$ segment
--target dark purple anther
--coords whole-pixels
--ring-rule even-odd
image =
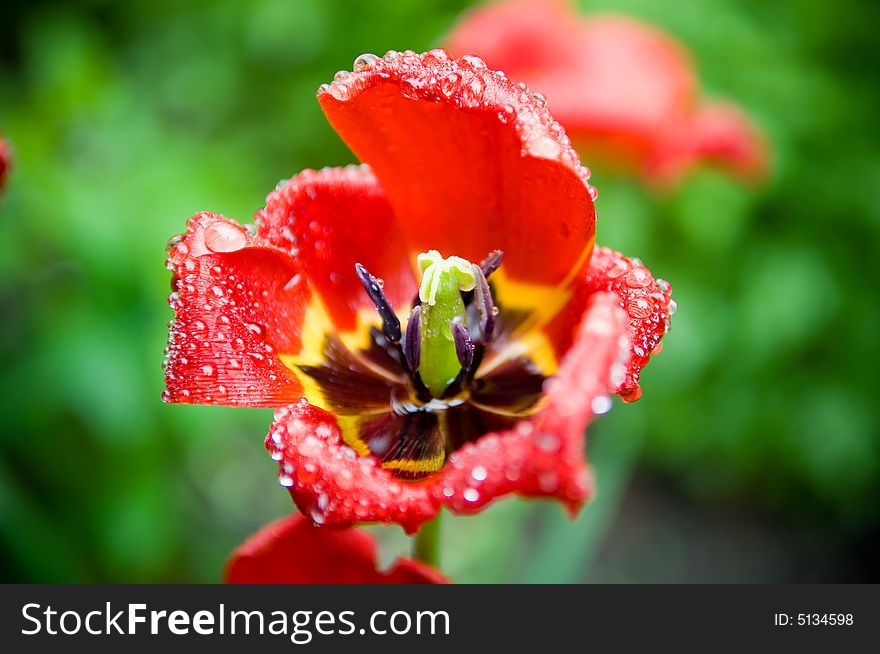
[[[401,329],[400,322],[393,310],[383,291],[378,279],[370,274],[360,263],[356,263],[356,273],[365,290],[374,304],[383,322],[383,333],[388,340],[393,343],[399,343],[401,336]]]
[[[480,338],[484,343],[490,341],[494,331],[495,323],[495,309],[491,291],[482,268],[475,266],[475,270],[477,279],[477,284],[474,290],[474,301],[479,312],[480,320]]]
[[[468,373],[473,362],[475,345],[471,339],[468,331],[459,318],[455,318],[450,324],[457,356],[463,370]]]
[[[421,306],[416,306],[411,312],[407,326],[403,347],[403,352],[411,374],[413,375],[417,372],[420,365],[421,343]]]
[[[502,250],[494,250],[481,262],[480,267],[483,273],[484,277],[488,278],[492,273],[499,268],[502,262],[504,254]]]

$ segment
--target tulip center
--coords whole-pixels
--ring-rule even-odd
[[[355,272],[379,315],[382,324],[370,327],[370,338],[365,349],[349,349],[336,335],[328,334],[322,344],[320,361],[296,363],[308,401],[335,414],[344,440],[361,456],[375,455],[383,466],[401,479],[417,480],[441,468],[450,453],[487,433],[505,430],[534,412],[540,400],[546,375],[529,356],[527,350],[514,344],[517,326],[524,324],[529,314],[513,308],[497,310],[488,278],[501,264],[503,252],[495,250],[478,265],[455,255],[445,258],[433,249],[417,256],[421,280],[404,328],[385,294],[382,282],[358,263]]]
[[[457,256],[444,257],[435,249],[418,255],[417,262],[421,277],[419,291],[407,322],[406,333],[402,334],[399,320],[384,294],[381,281],[374,277],[360,264],[356,265],[357,274],[367,293],[373,301],[383,323],[383,337],[390,348],[399,352],[415,396],[423,404],[453,398],[467,390],[482,359],[485,348],[492,339],[497,312],[487,277],[500,266],[503,256],[500,250],[494,251],[479,265]]]

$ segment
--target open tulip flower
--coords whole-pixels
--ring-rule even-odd
[[[448,582],[444,576],[432,568],[419,562],[404,558],[397,559],[388,571],[378,571],[376,546],[370,534],[358,529],[318,528],[302,515],[295,514],[267,525],[235,550],[227,564],[224,577],[227,583],[348,584],[443,584]]]
[[[736,106],[729,102],[703,100],[691,59],[683,46],[667,34],[634,19],[608,13],[582,17],[571,3],[563,0],[510,0],[482,7],[466,15],[447,38],[446,45],[452,53],[477,53],[491,65],[547,94],[550,108],[580,150],[592,163],[640,174],[654,185],[668,186],[678,181],[694,164],[714,163],[749,181],[759,179],[767,172],[767,150],[760,132]]]
[[[445,507],[456,513],[475,512],[502,495],[553,496],[576,510],[590,494],[591,485],[584,457],[584,431],[591,416],[609,410],[611,391],[630,401],[639,397],[639,374],[669,326],[670,288],[636,260],[594,245],[596,192],[559,124],[549,114],[543,99],[473,57],[451,58],[443,50],[365,55],[318,90],[318,99],[331,124],[365,165],[303,172],[274,189],[251,229],[216,214],[201,213],[190,219],[186,233],[169,240],[169,266],[175,274],[170,302],[175,314],[169,340],[164,399],[169,402],[278,407],[266,444],[280,466],[279,479],[302,512],[316,523],[339,526],[365,521],[398,522],[410,533]]]

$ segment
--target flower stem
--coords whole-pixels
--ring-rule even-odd
[[[433,567],[437,567],[439,563],[439,550],[441,513],[436,518],[431,521],[424,524],[415,536],[413,540],[413,558]]]

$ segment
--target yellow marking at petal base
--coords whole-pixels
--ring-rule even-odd
[[[527,355],[545,375],[550,376],[556,373],[558,365],[557,353],[549,339],[542,330],[566,305],[574,293],[573,282],[583,270],[593,250],[595,239],[591,239],[566,277],[554,286],[514,280],[508,277],[503,265],[491,275],[496,302],[502,309],[526,312],[530,316],[510,334],[510,343],[480,370],[481,377],[506,361]]]
[[[369,329],[374,312],[363,308],[359,313],[355,330],[348,332],[338,332],[333,324],[323,303],[319,298],[313,296],[305,312],[301,337],[302,346],[299,354],[280,353],[279,358],[288,369],[293,372],[303,387],[303,395],[310,404],[334,415],[344,442],[355,450],[358,455],[367,456],[371,454],[367,444],[358,437],[360,424],[366,418],[383,414],[388,412],[388,408],[359,411],[355,414],[340,413],[341,407],[331,405],[327,400],[319,383],[311,375],[304,373],[300,366],[320,366],[325,361],[323,350],[328,335],[335,333],[346,347],[353,352],[370,347],[370,338]],[[380,374],[391,379],[388,372],[377,368],[364,358],[358,357],[361,363]]]
[[[411,459],[397,459],[381,463],[383,468],[398,470],[406,472],[433,472],[440,469],[446,461],[445,452],[441,452],[428,459],[415,460]]]

